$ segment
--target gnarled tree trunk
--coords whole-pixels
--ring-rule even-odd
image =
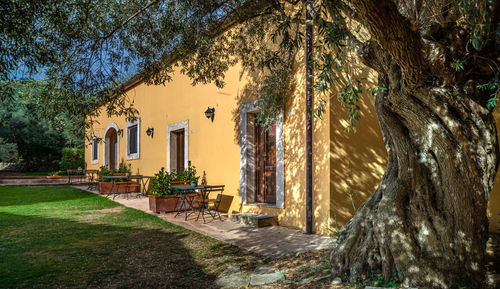
[[[376,99],[376,110],[388,155],[388,167],[378,188],[340,231],[331,259],[334,273],[353,281],[381,272],[387,280],[396,274],[406,285],[430,288],[451,288],[458,285],[481,289],[484,284],[485,247],[488,235],[487,206],[498,164],[498,144],[494,118],[486,104],[489,96],[476,88],[486,78],[486,74],[458,73],[450,68],[452,59],[466,54],[466,32],[455,26],[429,26],[430,31],[420,31],[403,16],[394,2],[389,0],[350,0],[359,21],[366,27],[373,40],[364,43],[360,55],[364,63],[378,72],[380,90]],[[470,61],[469,71],[481,71],[481,66],[478,61]],[[497,55],[493,46],[491,55]]]
[[[379,270],[388,279],[397,274],[408,285],[436,288],[448,288],[453,284],[461,284],[481,289],[484,279],[484,255],[488,232],[487,204],[497,168],[498,143],[494,119],[491,113],[484,105],[474,101],[473,89],[466,85],[462,87],[426,84],[415,86],[410,90],[401,85],[401,70],[397,63],[375,43],[370,43],[363,51],[365,63],[379,71],[379,85],[385,88],[378,93],[376,100],[376,109],[388,154],[388,167],[378,188],[347,224],[340,230],[332,258],[333,270],[352,281],[358,278],[365,278]]]

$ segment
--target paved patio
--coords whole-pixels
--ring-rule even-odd
[[[228,220],[223,215],[223,221],[207,218],[205,225],[201,219],[196,221],[196,214],[192,214],[187,221],[184,221],[184,215],[174,218],[175,213],[161,214],[157,214],[149,211],[149,203],[148,198],[131,196],[127,199],[123,196],[118,196],[115,201],[125,206],[143,211],[157,216],[169,222],[200,233],[221,241],[234,245],[246,250],[269,257],[280,257],[313,250],[332,248],[334,239],[330,237],[318,235],[307,235],[298,230],[280,226],[274,226],[258,228],[250,228]],[[87,190],[87,186],[75,186],[76,188]]]

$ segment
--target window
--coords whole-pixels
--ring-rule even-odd
[[[93,136],[91,146],[91,163],[93,164],[97,164],[99,160],[99,141],[98,136]]]
[[[137,153],[137,125],[135,125],[128,128],[129,138],[129,154],[132,154]]]
[[[126,152],[127,150],[126,159],[128,160],[135,159],[139,159],[140,155],[140,119],[136,119],[134,120],[126,123]]]

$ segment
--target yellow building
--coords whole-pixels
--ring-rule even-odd
[[[258,212],[277,216],[279,224],[304,230],[306,221],[305,212],[305,88],[304,71],[297,71],[294,81],[293,99],[283,112],[281,119],[269,131],[262,133],[260,128],[255,125],[256,99],[260,77],[243,73],[242,68],[237,65],[227,71],[225,79],[226,85],[222,90],[211,84],[192,86],[190,78],[176,71],[171,82],[163,86],[149,86],[139,80],[129,82],[126,88],[127,100],[138,112],[136,121],[126,121],[124,116],[108,116],[103,107],[97,121],[87,133],[103,140],[87,143],[85,157],[88,169],[97,169],[104,165],[115,169],[121,161],[132,165],[132,172],[144,175],[152,175],[164,167],[169,171],[184,169],[190,160],[200,175],[205,171],[209,185],[226,185],[222,208],[230,213],[241,212]],[[343,225],[374,190],[381,179],[386,166],[387,158],[374,108],[374,99],[368,91],[361,99],[361,122],[357,125],[358,133],[346,133],[346,114],[336,99],[328,101],[327,113],[322,120],[314,118],[313,135],[313,232],[320,234],[331,234]],[[498,231],[500,227],[500,179],[497,178],[490,202],[490,230]],[[214,108],[214,119],[205,117],[206,108]],[[368,81],[375,81],[375,76],[367,74]]]

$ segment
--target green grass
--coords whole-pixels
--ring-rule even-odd
[[[240,265],[253,256],[234,247],[164,221],[156,217],[137,210],[124,207],[103,197],[70,187],[0,187],[0,288],[132,288],[155,288],[159,287],[176,288],[209,288],[214,287],[216,276],[229,265]]]
[[[49,176],[50,174],[50,172],[24,172],[22,173],[26,176]]]

